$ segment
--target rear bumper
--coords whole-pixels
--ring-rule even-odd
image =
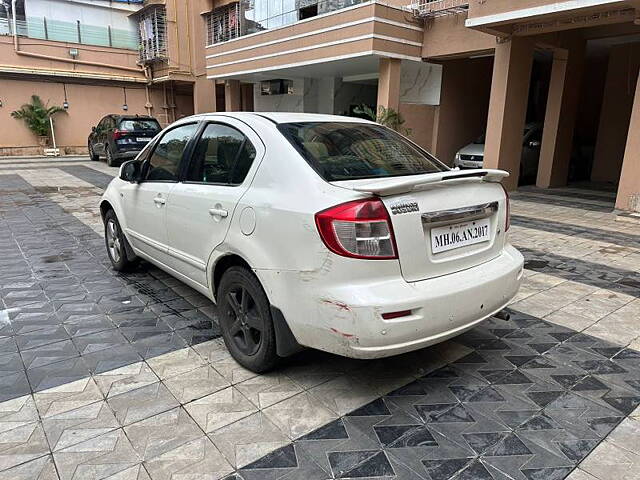
[[[128,151],[115,151],[112,156],[116,159],[121,160],[133,159],[134,158],[139,154],[141,150],[132,150]]]
[[[522,279],[523,256],[509,244],[498,258],[469,269],[419,282],[408,283],[400,277],[383,281],[373,280],[369,283],[347,282],[323,287],[302,282],[295,273],[278,272],[277,278],[264,271],[258,273],[268,290],[288,288],[288,297],[277,296],[282,300],[278,306],[282,311],[292,332],[300,344],[354,358],[380,358],[419,349],[448,339],[468,330],[505,307],[517,293]],[[404,311],[411,310],[411,315],[389,320],[382,319],[381,313]]]

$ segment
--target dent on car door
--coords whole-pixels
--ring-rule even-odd
[[[250,183],[251,168],[263,154],[264,148],[258,136],[241,122],[225,118],[224,123],[220,121],[206,124],[193,148],[193,153],[183,181],[176,185],[167,209],[167,226],[169,241],[169,249],[173,268],[200,285],[207,286],[207,264],[212,251],[223,242],[232,220],[236,206]]]
[[[188,146],[197,128],[197,124],[193,123],[179,126],[167,131],[153,147],[144,161],[142,171],[142,178],[140,182],[126,185],[122,190],[122,203],[126,219],[126,233],[134,249],[156,261],[165,264],[167,263],[167,233],[165,221],[167,205],[170,200],[171,192],[179,179],[181,164]]]

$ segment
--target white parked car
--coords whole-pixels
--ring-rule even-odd
[[[496,170],[454,171],[391,129],[361,119],[313,114],[244,112],[196,115],[167,126],[134,160],[125,163],[100,200],[108,254],[116,270],[126,269],[141,256],[217,302],[220,325],[227,348],[238,362],[254,371],[264,371],[274,366],[278,359],[306,346],[355,358],[379,358],[422,348],[460,334],[502,310],[517,293],[523,272],[523,256],[508,242],[509,200],[499,181],[508,173]]]
[[[519,177],[520,183],[527,182],[535,182],[538,168],[539,159],[542,136],[542,124],[538,123],[527,123],[524,128],[522,144],[522,150]],[[473,142],[463,147],[455,154],[454,161],[454,167],[458,167],[461,169],[474,169],[483,167],[485,143],[485,133]]]

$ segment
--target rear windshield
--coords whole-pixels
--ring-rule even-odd
[[[327,181],[349,180],[422,174],[446,171],[447,167],[390,129],[372,124],[341,122],[304,122],[279,124],[278,128],[316,171]]]
[[[121,121],[119,126],[119,130],[127,131],[144,130],[152,130],[159,131],[160,127],[159,123],[155,120],[147,119],[127,119]]]

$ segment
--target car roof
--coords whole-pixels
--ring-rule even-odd
[[[209,117],[214,118],[220,116],[236,118],[240,120],[247,121],[256,120],[257,117],[265,118],[277,124],[287,123],[310,122],[340,122],[363,123],[373,123],[371,121],[359,118],[335,115],[307,113],[285,112],[215,112],[196,115],[186,118],[196,118]],[[184,117],[181,121],[186,120]]]

